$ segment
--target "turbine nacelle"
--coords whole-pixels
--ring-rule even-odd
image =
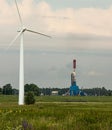
[[[16,32],[25,32],[26,31],[26,27],[23,27],[17,30],[19,31]]]

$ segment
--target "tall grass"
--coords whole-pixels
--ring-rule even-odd
[[[111,130],[112,128],[112,104],[109,98],[109,102],[83,102],[58,102],[60,101],[54,102],[38,102],[34,105],[30,105],[26,106],[27,105],[22,106],[18,106],[17,104],[17,100],[18,99],[14,100],[10,97],[2,100],[1,102],[2,98],[0,98],[0,130],[27,130]],[[9,103],[6,104],[7,99]],[[10,103],[9,98],[11,101]],[[52,97],[55,98],[57,97]],[[61,101],[61,96],[60,99]]]
[[[6,130],[7,128],[7,126],[11,128],[15,128],[21,125],[23,121],[27,121],[29,123],[28,124],[32,125],[32,129],[38,130],[92,130],[90,129],[95,130],[97,129],[100,130],[111,130],[112,128],[112,111],[111,109],[112,105],[110,104],[108,104],[108,108],[107,106],[105,109],[104,104],[99,104],[101,105],[95,104],[91,105],[85,104],[82,105],[78,103],[75,105],[76,104],[66,103],[61,104],[59,103],[45,103],[41,104],[40,102],[40,104],[33,106],[26,106],[20,107],[16,106],[12,107],[5,107],[1,109],[0,116],[1,120],[0,125],[1,126],[0,129],[2,130]],[[96,105],[96,109],[95,107]]]

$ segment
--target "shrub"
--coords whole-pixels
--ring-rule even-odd
[[[25,97],[25,104],[29,105],[30,104],[35,104],[35,100],[34,93],[32,92],[28,92]]]

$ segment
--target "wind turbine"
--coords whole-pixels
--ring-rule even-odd
[[[17,1],[15,0],[15,2],[19,18],[21,24],[21,28],[17,35],[9,45],[9,47],[13,45],[11,44],[15,44],[14,43],[18,38],[19,36],[20,38],[20,61],[19,76],[19,99],[18,104],[20,105],[24,105],[24,48],[23,44],[24,40],[23,37],[24,39],[24,32],[28,31],[28,32],[37,34],[50,38],[52,37],[45,34],[38,32],[34,31],[24,27],[23,24],[22,20],[18,6]]]

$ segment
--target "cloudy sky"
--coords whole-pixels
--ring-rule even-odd
[[[105,87],[108,89],[112,89],[112,0],[17,0],[22,19],[25,27],[27,27],[36,31],[44,33],[52,36],[52,39],[37,35],[26,32],[24,36],[25,62],[25,83],[34,83],[41,87],[57,87],[61,88],[70,86],[70,75],[73,70],[72,67],[72,60],[75,59],[77,60],[77,67],[76,71],[77,75],[76,77],[77,81],[77,85],[81,88]],[[6,49],[12,40],[13,40],[21,26],[18,16],[14,0],[0,0],[0,64],[0,84],[1,88],[4,84],[11,83],[14,88],[18,88],[19,84],[19,46],[20,40],[19,37],[13,46],[11,46],[6,52]]]

